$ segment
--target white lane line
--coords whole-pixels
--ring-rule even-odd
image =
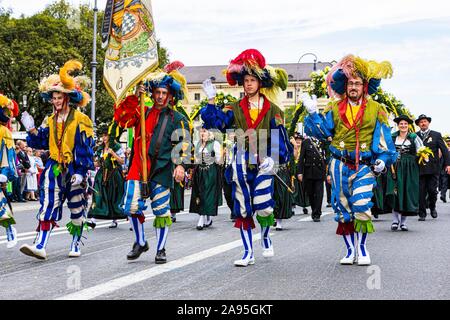
[[[34,232],[30,232],[18,234],[18,241],[21,241],[33,239],[36,237],[37,232],[36,231]],[[51,234],[52,237],[58,235],[69,234],[66,227],[62,227],[53,231]],[[108,226],[112,223],[110,221],[106,221],[108,222],[97,223],[95,229],[100,229],[110,227]],[[118,225],[126,224],[129,223],[127,220],[118,220]],[[146,219],[152,220],[155,218],[153,215],[146,215]],[[7,243],[7,240],[2,240],[0,243],[1,244]],[[90,228],[88,232],[94,232]],[[6,239],[6,235],[0,238]],[[185,213],[180,213],[183,214]]]
[[[21,241],[33,239],[34,239],[36,235],[36,231],[31,231],[33,232],[28,232],[20,233],[17,235],[18,239],[16,240]],[[57,229],[52,232],[51,236],[59,235],[68,234],[67,228],[66,227],[62,227]],[[102,222],[97,222],[95,229],[100,229],[109,227],[111,223],[111,221],[100,221]],[[7,243],[6,236],[0,236],[0,244],[4,244]],[[126,224],[130,223],[125,219],[122,219],[117,221],[119,225]],[[184,210],[183,212],[177,213],[177,216],[190,214],[188,210]],[[152,220],[156,217],[152,214],[149,214],[145,216],[148,219]],[[228,207],[226,206],[220,206],[219,209]]]
[[[298,222],[306,222],[313,221],[311,216],[309,216],[298,220]],[[335,212],[323,212],[321,216],[322,217],[333,214]]]
[[[171,271],[182,268],[189,265],[206,259],[226,252],[242,246],[242,240],[239,240],[214,247],[210,249],[187,256],[164,264],[137,272],[118,278],[106,282],[80,291],[57,298],[54,300],[88,300],[96,298],[103,295],[108,294],[146,280]],[[254,235],[253,240],[254,241],[260,240],[261,233]]]
[[[40,205],[35,205],[33,206],[29,206],[17,207],[13,206],[13,214],[15,213],[29,211],[35,210],[39,210],[40,209]]]

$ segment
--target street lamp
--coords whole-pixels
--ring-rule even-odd
[[[297,63],[297,82],[298,82],[295,87],[295,105],[299,104],[298,103],[298,88],[300,79],[300,74],[299,70],[300,62],[302,58],[308,55],[310,55],[314,56],[314,60],[313,71],[317,71],[317,60],[318,60],[317,56],[313,53],[304,53],[299,59]]]
[[[98,64],[96,59],[97,51],[97,15],[98,13],[97,0],[95,0],[94,3],[94,17],[93,50],[93,58],[91,63],[92,69],[92,92],[91,99],[92,97],[91,104],[91,119],[93,123],[94,129],[96,126],[95,118],[96,96],[96,74],[97,66]]]
[[[318,59],[316,55],[313,53],[306,53],[304,54],[299,58],[298,63],[299,64],[302,58],[308,55],[310,55],[314,56],[315,59],[314,60],[313,71],[317,71],[317,59]]]
[[[23,95],[22,99],[23,109],[26,110],[27,108],[27,95]]]

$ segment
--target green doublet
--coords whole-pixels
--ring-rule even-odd
[[[369,152],[372,146],[373,136],[376,126],[377,120],[381,123],[387,123],[387,114],[384,107],[371,99],[368,99],[366,108],[362,119],[362,123],[359,131],[360,149],[363,152]],[[339,111],[339,101],[335,102],[334,101],[326,112],[332,111],[333,119],[335,125],[333,141],[331,142],[331,146],[341,151],[346,150],[349,152],[355,151],[356,147],[356,132],[355,128],[349,129],[341,118]]]

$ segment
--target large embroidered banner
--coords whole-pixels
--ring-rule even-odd
[[[108,0],[105,12],[105,16],[102,29],[102,40],[103,46],[107,48],[104,67],[104,74],[103,81],[109,93],[117,103],[122,100],[130,89],[138,84],[144,78],[158,67],[158,54],[154,23],[152,13],[151,0]]]

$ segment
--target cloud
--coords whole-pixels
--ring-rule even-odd
[[[450,101],[448,76],[450,72],[450,2],[438,0],[383,0],[373,1],[349,0],[279,0],[270,2],[253,0],[197,0],[193,1],[179,0],[152,0],[157,35],[171,54],[171,58],[183,61],[186,65],[210,65],[225,64],[242,50],[252,47],[260,49],[270,63],[297,62],[300,56],[307,52],[314,52],[322,62],[336,60],[348,53],[358,54],[365,58],[391,61],[394,67],[394,78],[383,82],[383,87],[401,99],[415,114],[428,113],[433,117],[433,127],[447,132],[450,109],[442,103]],[[0,6],[12,7],[18,16],[22,13],[31,14],[44,8],[50,1],[0,0]],[[99,9],[105,8],[106,0],[98,0]],[[301,62],[311,62],[312,58],[308,56]],[[94,0],[80,2],[93,4]],[[69,0],[75,4],[80,0]]]

